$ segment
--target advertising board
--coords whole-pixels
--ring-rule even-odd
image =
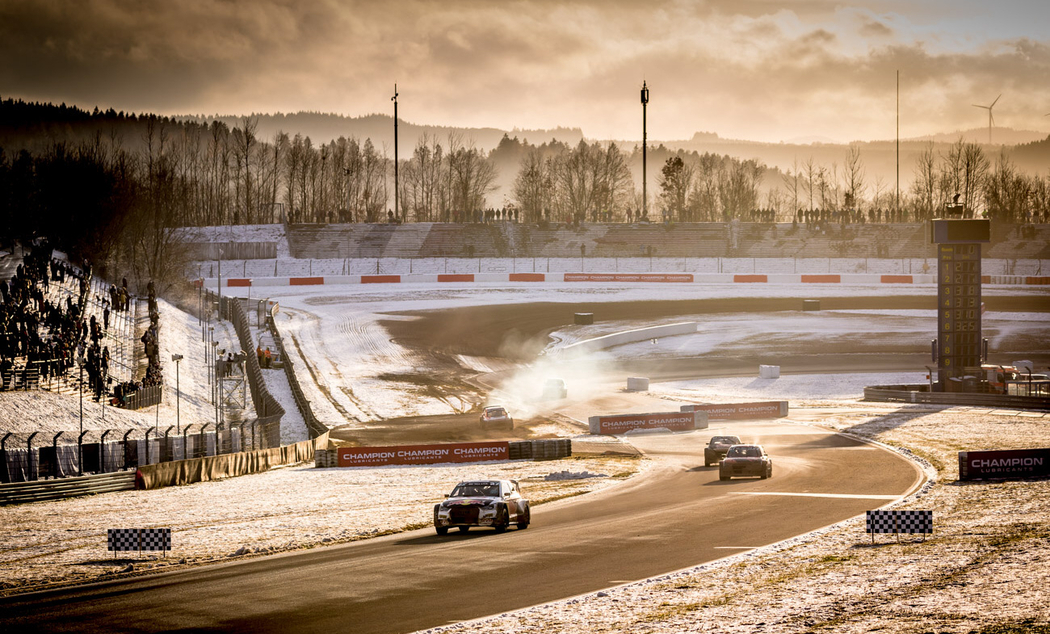
[[[338,467],[439,464],[505,460],[509,460],[509,443],[505,441],[489,442],[404,446],[368,447],[351,447],[339,448],[337,461]]]
[[[687,431],[707,427],[707,417],[701,412],[663,412],[659,413],[646,413],[606,416],[592,416],[588,418],[590,434],[620,434],[639,429],[667,429],[671,431]]]
[[[959,469],[959,480],[1008,479],[1020,479],[1050,476],[1050,448],[1039,449],[974,451],[963,451],[958,453]]]
[[[788,401],[773,401],[767,402],[716,404],[693,404],[681,406],[681,411],[685,412],[692,411],[702,411],[707,413],[709,420],[748,420],[784,417],[788,415]]]
[[[693,274],[659,274],[627,273],[594,274],[582,273],[565,273],[563,277],[565,282],[678,282],[689,283],[693,282]]]

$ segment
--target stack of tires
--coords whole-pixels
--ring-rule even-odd
[[[315,468],[333,468],[338,466],[338,451],[333,449],[329,450],[321,449],[317,449],[315,452]]]
[[[510,460],[552,460],[571,456],[571,439],[542,439],[541,440],[510,442],[509,447]]]
[[[523,441],[519,442],[509,442],[509,457],[513,460],[531,460],[533,456],[532,451],[533,446],[531,441]]]

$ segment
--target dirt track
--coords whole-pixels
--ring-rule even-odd
[[[483,390],[471,393],[466,380],[493,388],[501,382],[502,372],[479,377],[461,367],[453,355],[503,359],[515,363],[530,363],[549,342],[549,333],[572,324],[574,312],[593,312],[597,321],[643,321],[687,315],[760,313],[802,310],[802,299],[735,298],[708,300],[632,302],[541,303],[463,307],[449,310],[404,312],[397,314],[415,316],[415,320],[389,320],[381,322],[399,344],[425,353],[433,371],[424,377],[427,384],[441,383],[442,389],[454,391],[478,403],[485,402]],[[697,358],[640,359],[605,368],[612,376],[637,374],[660,380],[687,377],[717,377],[749,374],[761,363],[780,363],[789,372],[833,372],[921,370],[930,360],[925,341],[912,344],[881,340],[875,333],[857,333],[853,338],[831,337],[814,346],[813,341],[793,342],[790,338],[721,349]],[[442,416],[400,418],[370,423],[365,428],[333,430],[333,438],[361,445],[378,445],[537,437],[549,436],[551,430],[546,417],[518,421],[513,433],[505,430],[481,431],[475,412]],[[934,310],[934,296],[821,298],[822,310],[861,309]],[[985,300],[987,309],[997,311],[1050,312],[1050,297],[990,297]],[[1014,335],[1007,339],[1011,350],[1041,350],[1045,343]],[[1039,365],[1050,364],[1050,350],[1026,355]]]
[[[417,316],[415,321],[387,321],[382,323],[399,343],[408,347],[446,354],[459,354],[486,357],[509,357],[516,361],[530,361],[547,345],[549,332],[572,323],[575,312],[592,312],[597,320],[647,320],[684,315],[724,313],[754,313],[802,310],[802,298],[734,298],[679,301],[630,302],[543,303],[464,307],[451,310],[406,312],[397,314]],[[936,296],[925,297],[910,296],[821,298],[821,308],[825,310],[868,309],[934,310]],[[1050,297],[1009,297],[991,296],[984,299],[987,310],[1006,311],[1050,312]],[[519,346],[507,346],[508,341],[523,344]]]

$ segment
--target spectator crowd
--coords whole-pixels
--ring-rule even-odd
[[[110,298],[101,301],[101,319],[85,310],[90,300],[92,269],[90,263],[78,268],[67,261],[53,258],[53,249],[45,243],[37,243],[23,258],[11,280],[0,280],[0,389],[27,388],[42,381],[66,376],[80,364],[88,379],[87,384],[96,401],[101,400],[110,382],[109,372],[110,352],[104,341],[110,327],[110,314],[129,310],[128,293],[125,280],[122,288],[110,287]],[[64,297],[53,285],[70,291]],[[67,281],[73,281],[76,292],[72,292]]]

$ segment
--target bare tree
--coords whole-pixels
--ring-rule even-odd
[[[919,218],[932,218],[939,205],[935,198],[938,186],[937,180],[936,159],[932,142],[929,142],[917,156],[914,177],[911,188],[914,199],[915,210]]]
[[[782,180],[785,185],[792,202],[792,217],[801,209],[798,204],[799,192],[799,167],[797,157],[793,160],[792,167],[782,176]]]
[[[238,169],[243,180],[243,194],[241,202],[243,206],[243,217],[241,213],[241,205],[234,211],[234,224],[246,223],[250,224],[254,223],[254,208],[252,202],[252,182],[251,177],[253,150],[257,143],[256,136],[258,125],[258,118],[242,117],[242,127],[234,129],[233,133],[237,143],[236,154]]]
[[[544,211],[551,209],[554,196],[554,192],[551,186],[554,180],[554,174],[550,173],[553,168],[553,161],[545,159],[538,148],[530,148],[522,158],[518,173],[513,188],[514,199],[521,211],[526,222],[537,222],[544,219]]]
[[[851,144],[845,160],[843,174],[845,182],[847,207],[850,211],[857,211],[860,207],[860,201],[865,188],[864,180],[865,172],[858,144]]]

